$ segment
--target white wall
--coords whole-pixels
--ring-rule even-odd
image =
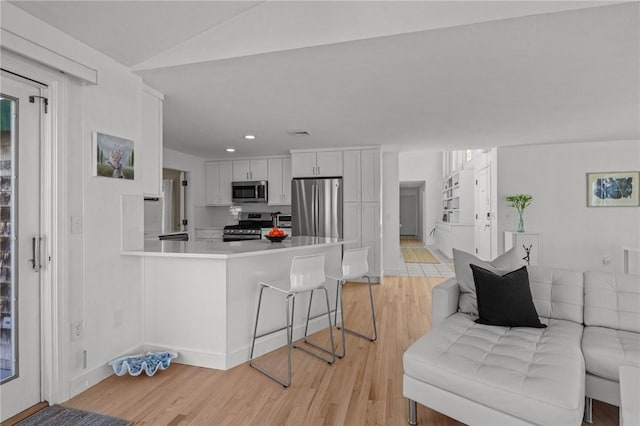
[[[383,258],[383,270],[399,270],[402,263],[402,257],[399,242],[399,166],[399,156],[397,152],[383,152],[382,163],[382,197],[383,201],[382,206],[383,211],[382,220],[383,242],[382,246]]]
[[[424,234],[423,239],[427,244],[435,244],[435,240],[430,235],[430,231],[435,228],[435,222],[440,219],[442,194],[441,190],[442,170],[443,161],[441,152],[425,151],[410,151],[399,153],[399,181],[425,181],[424,201],[423,212],[424,214],[423,225]]]
[[[525,231],[541,233],[540,261],[542,265],[580,270],[622,271],[622,246],[640,247],[640,207],[586,207],[586,172],[595,172],[640,170],[640,142],[636,141],[620,142],[599,142],[511,147],[498,148],[498,220],[500,253],[503,249],[503,231],[515,229],[517,222],[517,213],[504,199],[508,194],[528,193],[533,195],[533,203],[524,211]],[[611,256],[611,264],[603,264],[604,255]]]
[[[51,112],[59,117],[56,129],[59,136],[58,169],[59,186],[54,196],[58,198],[60,240],[53,254],[59,267],[57,281],[60,302],[61,334],[59,344],[63,359],[59,378],[54,385],[57,392],[50,402],[61,402],[101,380],[111,373],[106,363],[117,356],[140,349],[142,342],[142,259],[121,256],[121,199],[124,194],[143,194],[141,179],[127,181],[92,176],[92,132],[98,131],[133,140],[141,150],[142,131],[141,122],[143,81],[122,65],[22,11],[9,3],[2,2],[2,28],[49,50],[97,71],[98,85],[90,85],[53,71],[55,81],[60,81],[62,90],[58,95],[59,110]],[[74,342],[70,341],[70,322],[84,321],[84,337]],[[69,234],[70,216],[81,216],[84,220],[84,233]],[[142,216],[125,218],[129,226],[142,228]],[[136,173],[143,173],[141,164],[136,164]],[[86,368],[83,364],[82,352],[86,351]],[[44,65],[36,65],[35,69],[48,70]],[[41,62],[46,64],[48,59],[42,58]],[[34,69],[27,65],[24,70]]]

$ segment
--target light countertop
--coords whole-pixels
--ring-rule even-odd
[[[122,254],[126,255],[141,256],[168,257],[208,258],[217,259],[225,259],[269,254],[275,251],[298,251],[302,249],[323,246],[340,245],[353,242],[335,238],[311,237],[298,236],[300,237],[290,237],[279,243],[273,243],[265,239],[217,243],[198,241],[145,241],[144,248],[136,250],[123,250]]]

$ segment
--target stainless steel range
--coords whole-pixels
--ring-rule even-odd
[[[273,225],[273,218],[271,213],[240,213],[238,225],[229,225],[224,227],[223,234],[223,241],[226,242],[234,241],[257,240],[262,238],[261,228],[271,228]]]

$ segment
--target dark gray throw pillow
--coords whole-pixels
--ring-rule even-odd
[[[474,322],[482,324],[509,327],[527,327],[543,328],[547,327],[540,322],[532,297],[527,270],[525,266],[501,276],[473,264],[470,265],[473,275],[476,290],[479,318]]]
[[[520,259],[515,248],[513,248],[491,261],[485,261],[469,253],[454,248],[453,253],[454,267],[457,281],[460,289],[459,306],[459,311],[465,313],[477,315],[478,313],[474,280],[469,265],[474,264],[495,273],[500,273],[503,271],[511,271],[521,266]]]

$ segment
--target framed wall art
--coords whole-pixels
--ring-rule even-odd
[[[93,172],[94,176],[98,176],[129,180],[134,180],[134,141],[98,132],[93,132],[93,145],[94,149],[93,162]]]
[[[631,172],[601,172],[587,173],[587,207],[619,207],[624,206],[631,207],[640,206],[640,172],[635,171]]]

